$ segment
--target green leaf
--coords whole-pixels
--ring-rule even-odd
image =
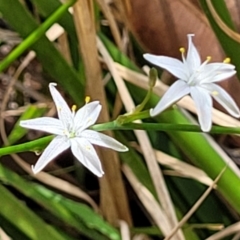
[[[20,126],[19,123],[21,120],[25,120],[27,119],[41,117],[44,113],[46,110],[46,108],[39,108],[34,105],[30,105],[20,117],[14,126],[8,137],[8,145],[12,145],[13,144],[23,137],[27,132],[28,130]]]
[[[50,240],[54,240],[52,239],[61,240],[66,239],[55,229],[46,223],[33,212],[29,210],[29,209],[23,202],[19,200],[3,186],[0,184],[1,199],[0,204],[0,215],[7,219],[13,225],[25,234],[29,239],[38,240],[43,240],[41,239]]]
[[[240,51],[240,43],[235,41],[224,32],[219,26],[210,11],[207,2],[207,0],[200,0],[200,2],[205,13],[222,47],[227,55],[227,56],[231,58],[231,62],[236,66],[238,78],[240,79],[240,57],[239,59]],[[225,2],[224,0],[211,0],[211,3],[223,22],[231,29],[234,30],[234,26]]]
[[[78,40],[72,15],[71,14],[71,13],[67,11],[63,15],[58,21],[59,24],[65,29],[68,34],[69,46],[73,63],[74,63],[75,69],[78,69],[79,65],[79,55]],[[49,4],[49,0],[32,0],[32,1],[36,6],[37,10],[45,17],[47,17],[53,13],[57,8],[61,6],[61,5],[60,1],[56,0],[51,0],[51,4]]]
[[[67,5],[63,5],[52,14],[43,24],[39,26],[30,14],[18,0],[10,0],[8,1],[0,0],[0,10],[4,18],[9,24],[13,28],[24,38],[27,38],[16,48],[0,63],[0,67],[1,71],[7,66],[26,49],[26,47],[30,48],[36,52],[37,56],[45,70],[50,74],[50,76],[60,83],[62,87],[66,89],[73,99],[75,101],[80,105],[83,103],[84,90],[83,83],[80,79],[76,71],[71,67],[70,67],[66,61],[59,52],[49,40],[44,36],[39,39],[40,35],[43,35],[46,28],[46,26],[50,26],[67,10],[66,6],[69,6],[69,3],[73,4],[74,0],[67,1]]]
[[[76,229],[79,233],[83,234],[91,239],[102,240],[110,239],[113,240],[120,240],[119,232],[113,227],[103,220],[101,216],[96,213],[90,208],[86,205],[66,198],[61,195],[54,192],[38,184],[32,182],[28,182],[19,176],[15,173],[0,165],[0,179],[6,184],[10,185],[26,196],[30,198],[47,210],[56,217],[60,220],[64,222],[64,224]]]

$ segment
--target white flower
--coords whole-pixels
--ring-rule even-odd
[[[239,109],[234,101],[227,92],[215,83],[223,80],[232,76],[236,73],[234,65],[226,63],[227,61],[223,63],[209,63],[211,58],[208,56],[206,61],[202,63],[201,62],[200,56],[196,48],[192,42],[192,37],[195,34],[188,34],[188,51],[185,59],[184,48],[180,48],[180,52],[182,53],[182,61],[174,58],[163,56],[158,56],[150,54],[144,54],[144,58],[153,64],[167,70],[168,71],[178,78],[178,79],[163,96],[155,108],[150,110],[150,116],[156,116],[174,103],[181,99],[184,95],[190,94],[196,106],[199,121],[202,131],[210,131],[212,123],[211,119],[212,101],[211,96],[226,109],[229,113],[235,117],[239,117],[240,113]]]
[[[97,100],[90,103],[87,103],[75,113],[76,106],[73,106],[71,111],[67,104],[55,87],[58,84],[50,83],[49,88],[57,109],[59,119],[45,117],[21,121],[20,125],[26,128],[48,132],[56,135],[55,137],[43,152],[36,165],[32,169],[35,174],[42,170],[49,162],[62,152],[70,147],[74,156],[86,167],[100,178],[104,173],[100,161],[92,144],[94,144],[123,152],[128,150],[128,148],[114,139],[101,133],[88,129],[87,128],[95,123],[100,113],[102,107]]]

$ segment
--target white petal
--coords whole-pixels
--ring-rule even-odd
[[[62,135],[64,134],[64,130],[62,124],[62,122],[58,119],[47,117],[43,117],[41,118],[32,119],[28,120],[24,120],[20,121],[20,126],[30,129],[38,130],[50,133],[57,135]]]
[[[104,173],[102,169],[101,163],[97,154],[95,150],[90,142],[83,138],[74,138],[70,140],[71,142],[71,149],[75,157],[87,168],[93,173],[99,177],[101,177]]]
[[[150,110],[150,114],[152,117],[157,115],[179,100],[184,96],[188,94],[189,94],[190,90],[189,87],[185,81],[179,80],[177,81],[171,85],[167,92],[165,93],[158,103],[155,108]]]
[[[198,69],[201,64],[201,59],[199,54],[195,46],[192,41],[192,36],[193,38],[194,34],[188,34],[188,50],[186,60],[189,70],[190,73],[192,73],[196,70]]]
[[[210,131],[212,124],[212,103],[212,99],[208,92],[200,87],[196,87],[196,86],[190,88],[190,92],[196,107],[198,115],[198,118],[202,131],[206,132]]]
[[[204,66],[201,71],[201,83],[208,83],[221,81],[228,78],[233,76],[236,72],[234,69],[235,69],[235,66],[231,64],[221,63],[211,63]]]
[[[58,155],[70,147],[70,144],[67,138],[60,136],[56,136],[47,147],[44,151],[41,156],[38,160],[36,164],[32,169],[34,173],[35,174],[39,172],[52,160]]]
[[[94,124],[97,120],[101,111],[102,107],[99,103],[99,101],[94,101],[84,105],[84,106],[77,111],[74,120],[75,130],[81,130],[85,129]]]
[[[113,138],[101,133],[91,130],[85,130],[81,133],[81,137],[85,138],[90,142],[93,144],[98,145],[104,147],[110,148],[117,151],[123,152],[128,151],[128,148],[124,145]]]
[[[235,102],[232,98],[224,89],[217,85],[212,83],[213,84],[207,84],[204,86],[211,94],[214,99],[219,103],[233,116],[238,118],[239,116],[240,118],[240,112],[238,107]]]
[[[233,64],[220,62],[216,62],[212,63],[208,63],[207,65],[205,65],[206,70],[211,71],[212,68],[215,71],[219,70],[222,71],[228,71],[235,70],[235,66]]]
[[[185,68],[184,64],[179,60],[178,59],[164,56],[159,56],[151,54],[144,54],[143,57],[148,61],[155,65],[167,70],[167,71],[171,73],[175,76],[180,79],[186,80],[188,76],[187,77],[187,72],[184,70]]]
[[[55,87],[58,84],[54,83],[50,83],[49,86],[50,91],[53,99],[56,106],[59,118],[62,122],[65,128],[69,129],[73,123],[73,118],[72,113],[66,102],[61,95],[57,90]]]

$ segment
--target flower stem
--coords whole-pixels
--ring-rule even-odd
[[[193,132],[197,132],[202,133],[201,128],[197,125],[186,124],[182,124],[154,123],[129,123],[119,124],[119,121],[115,120],[116,121],[106,123],[98,124],[95,125],[91,127],[91,129],[96,131],[115,130],[135,130],[133,129],[141,130],[145,130],[164,131],[176,131]],[[240,134],[240,128],[236,127],[231,127],[213,126],[210,132],[208,133],[217,134]]]

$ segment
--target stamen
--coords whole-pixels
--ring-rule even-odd
[[[73,113],[75,113],[75,112],[77,108],[77,106],[75,105],[73,105],[72,108],[71,108]]]
[[[224,63],[230,63],[231,61],[231,59],[229,58],[225,58],[223,62]]]
[[[182,54],[185,53],[185,48],[181,47],[179,50]]]
[[[207,59],[207,62],[211,61],[212,57],[211,56],[207,56],[206,61]]]
[[[90,96],[86,96],[85,98],[85,102],[86,104],[90,102]]]
[[[91,149],[92,148],[88,145],[84,147],[86,147],[86,150],[90,151]]]
[[[216,96],[220,93],[216,91],[212,91],[211,94],[214,96]]]

